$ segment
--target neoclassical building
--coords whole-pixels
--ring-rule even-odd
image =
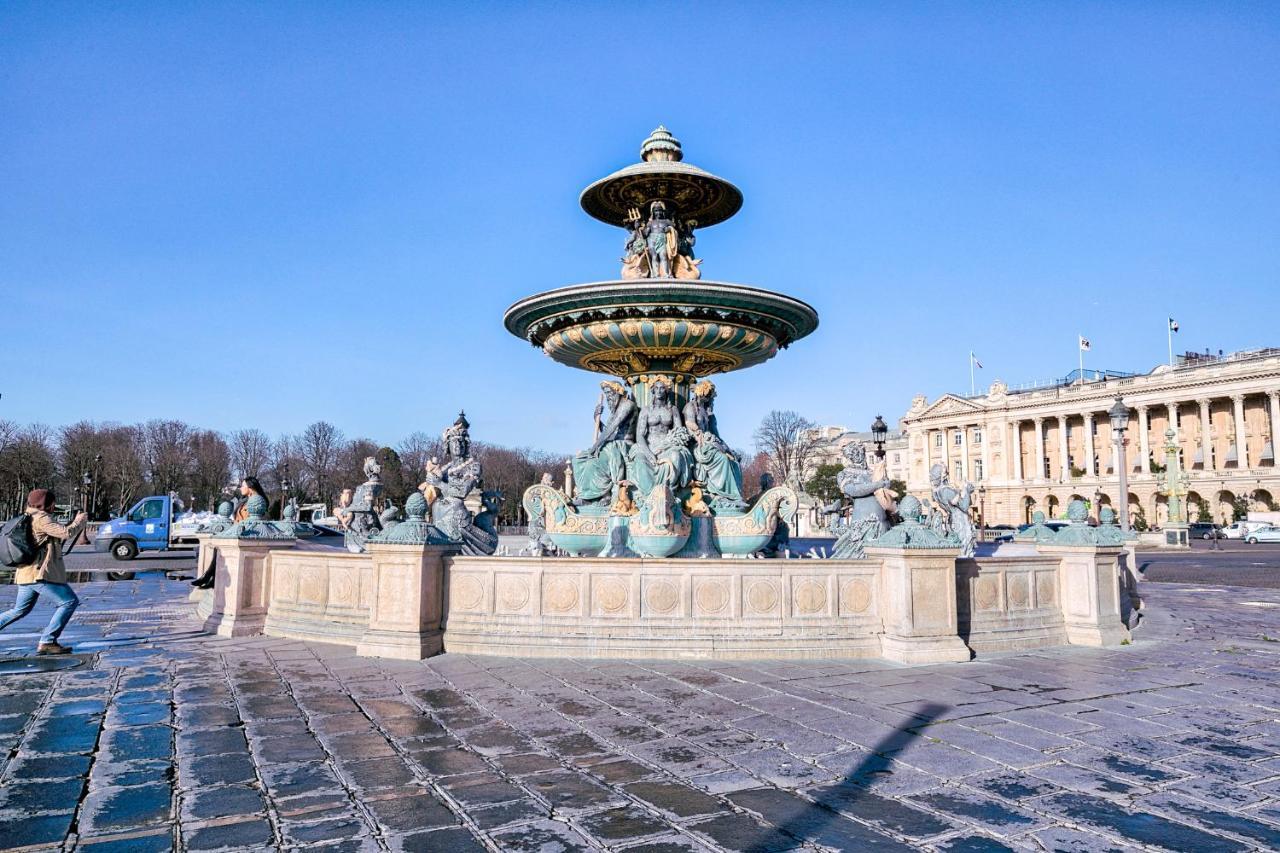
[[[1270,509],[1280,486],[1273,440],[1280,417],[1280,349],[1272,348],[1214,356],[1189,354],[1176,358],[1176,366],[1162,365],[1146,374],[1102,375],[1088,381],[1065,381],[1018,390],[996,381],[985,396],[969,397],[947,394],[930,403],[921,394],[900,422],[909,448],[908,489],[919,497],[928,496],[930,466],[944,463],[953,481],[971,481],[984,488],[974,495],[974,505],[984,504],[987,524],[1021,524],[1037,509],[1052,517],[1062,516],[1070,500],[1079,498],[1103,504],[1119,503],[1116,451],[1107,411],[1120,394],[1131,413],[1125,440],[1130,510],[1157,526],[1165,521],[1165,498],[1157,493],[1167,431],[1172,426],[1183,467],[1188,470],[1190,518],[1197,521],[1197,506],[1207,505],[1214,521],[1230,521],[1235,501],[1243,497],[1252,509]]]

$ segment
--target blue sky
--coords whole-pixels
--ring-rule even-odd
[[[1280,226],[1280,7],[1263,3],[875,4],[638,3],[4,4],[0,12],[0,298],[11,363],[0,379],[0,418],[51,423],[176,417],[219,430],[254,424],[274,434],[327,418],[348,433],[393,442],[413,430],[439,431],[465,406],[477,439],[567,451],[589,444],[596,377],[560,366],[502,330],[502,312],[519,297],[558,286],[615,277],[623,232],[586,217],[576,199],[587,183],[636,159],[640,141],[661,122],[683,141],[687,160],[736,182],[747,199],[737,218],[698,234],[705,276],[775,289],[810,301],[823,317],[819,330],[763,366],[719,379],[721,430],[740,447],[769,408],[794,408],[816,421],[865,428],[878,412],[896,419],[915,393],[967,392],[970,349],[984,362],[978,384],[1040,380],[1075,368],[1077,333],[1094,342],[1085,366],[1146,370],[1166,359],[1165,316],[1180,320],[1179,348],[1240,349],[1278,344]]]

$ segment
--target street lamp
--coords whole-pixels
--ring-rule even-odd
[[[82,479],[82,487],[81,491],[82,499],[82,511],[87,513],[91,488],[93,484],[93,477],[90,471],[86,470],[83,474]]]
[[[980,531],[979,542],[985,542],[985,533],[986,529],[985,518],[985,501],[986,487],[984,482],[980,482],[977,489],[980,501],[979,511]]]
[[[873,441],[875,445],[877,458],[884,459],[884,446],[887,438],[888,428],[881,415],[878,414],[870,429]]]
[[[1116,443],[1116,454],[1120,496],[1120,504],[1118,510],[1120,529],[1127,533],[1131,527],[1129,523],[1126,448],[1125,433],[1129,419],[1129,408],[1123,401],[1122,395],[1117,395],[1113,406],[1108,410],[1112,431],[1113,439]]]

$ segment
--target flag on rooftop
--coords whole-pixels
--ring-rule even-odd
[[[1172,332],[1179,332],[1179,324],[1172,318],[1168,319],[1169,330]]]
[[[970,355],[972,361],[975,366],[981,369],[983,366],[982,364],[973,352],[971,351]]]
[[[1079,336],[1079,349],[1082,351],[1087,351],[1091,350],[1091,344],[1089,340],[1083,336]]]

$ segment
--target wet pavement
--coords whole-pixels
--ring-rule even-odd
[[[84,603],[64,638],[80,651],[68,670],[0,673],[0,849],[119,851],[298,849],[428,851],[510,850],[755,851],[1247,850],[1280,848],[1280,591],[1144,583],[1149,615],[1131,645],[1111,650],[1072,648],[927,667],[904,667],[876,661],[742,662],[544,661],[444,655],[419,664],[365,659],[342,647],[262,638],[232,640],[204,636],[189,616],[188,585],[151,578],[79,586]],[[43,601],[32,615],[0,635],[0,659],[27,654],[50,611]],[[14,588],[0,586],[0,606],[11,602]]]

